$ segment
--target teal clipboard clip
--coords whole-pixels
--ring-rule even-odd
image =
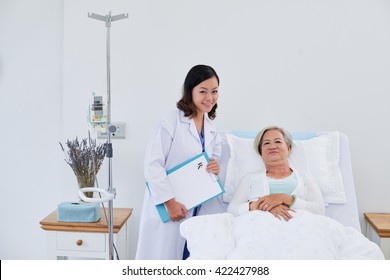
[[[202,152],[204,153],[199,154],[196,156],[187,160],[180,164],[172,168],[167,171],[167,175],[168,175],[180,169],[188,164],[193,162],[197,160],[199,158],[203,156],[206,159],[207,163],[210,162],[210,159],[206,152]],[[209,172],[209,176],[211,177],[213,183],[218,183],[220,190],[220,192],[208,198],[194,206],[187,210],[191,210],[197,206],[198,206],[224,193],[224,188],[217,175],[210,173]],[[168,212],[164,204],[165,203],[162,203],[155,206],[159,214],[161,219],[163,223],[170,221],[170,216],[169,218]],[[146,185],[150,193],[150,189],[148,184],[146,181]],[[202,167],[203,166],[198,166],[198,169]]]

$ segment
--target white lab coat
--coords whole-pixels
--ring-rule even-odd
[[[144,165],[145,177],[150,189],[150,193],[146,188],[141,217],[136,259],[146,260],[147,259],[156,259],[160,260],[171,259],[182,259],[185,239],[180,236],[179,229],[181,222],[169,222],[163,223],[156,209],[155,205],[163,203],[170,199],[175,197],[166,175],[166,171],[195,156],[202,152],[202,145],[193,119],[187,118],[181,110],[176,110],[165,116],[157,125],[150,136],[150,141],[146,149]],[[205,113],[204,127],[205,150],[210,157],[215,157],[218,161],[221,154],[221,140],[217,132],[212,126],[210,120]],[[227,207],[219,196],[203,205],[199,214],[225,212]]]

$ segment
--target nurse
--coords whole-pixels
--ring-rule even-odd
[[[199,154],[205,150],[211,159],[206,170],[215,174],[219,174],[220,168],[218,161],[221,154],[221,140],[217,131],[213,128],[212,123],[216,116],[217,103],[218,99],[219,77],[212,67],[205,65],[198,65],[191,68],[185,79],[182,92],[182,97],[177,103],[178,109],[164,116],[158,123],[150,136],[150,141],[146,149],[144,167],[145,178],[150,190],[146,189],[141,217],[136,259],[147,260],[147,259],[166,260],[183,259],[183,249],[185,252],[185,239],[181,237],[179,230],[181,222],[185,219],[194,215],[193,210],[189,211],[183,204],[176,200],[166,175],[166,171]],[[198,214],[224,212],[226,208],[219,196],[202,205]],[[171,220],[165,223],[162,222],[155,206],[161,203],[165,204]]]

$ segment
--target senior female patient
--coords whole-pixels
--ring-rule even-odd
[[[183,85],[182,97],[177,103],[177,109],[164,116],[158,123],[153,131],[145,153],[144,172],[150,191],[146,190],[141,218],[139,236],[136,259],[155,259],[159,260],[174,259],[186,259],[188,252],[185,246],[185,239],[180,236],[179,229],[181,221],[196,214],[195,210],[189,211],[184,204],[177,200],[167,177],[166,171],[199,154],[205,150],[212,159],[205,168],[209,172],[217,174],[221,171],[217,160],[221,154],[221,140],[217,131],[212,124],[212,120],[215,119],[218,98],[219,78],[216,72],[212,67],[205,65],[196,65],[188,72]],[[198,214],[224,212],[226,208],[220,198],[214,198],[201,207]],[[156,209],[156,205],[164,203],[170,217],[170,221],[163,223]]]
[[[315,180],[307,174],[302,174],[297,170],[290,166],[288,158],[293,147],[293,143],[291,135],[284,129],[279,127],[268,127],[259,132],[254,142],[255,148],[262,158],[265,165],[265,170],[250,173],[244,176],[228,207],[228,212],[237,215],[256,210],[268,211],[278,218],[282,218],[287,221],[292,218],[290,211],[296,209],[303,209],[315,214],[324,214],[325,210],[324,204],[321,192]]]

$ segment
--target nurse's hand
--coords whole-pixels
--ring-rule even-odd
[[[170,217],[171,221],[176,222],[174,221],[179,221],[185,218],[188,213],[189,215],[189,212],[184,205],[179,202],[175,201],[174,199],[170,199],[164,203],[167,209],[169,217]]]
[[[207,164],[206,171],[213,173],[217,175],[218,175],[220,171],[220,167],[219,164],[215,158],[211,158],[209,163]]]

